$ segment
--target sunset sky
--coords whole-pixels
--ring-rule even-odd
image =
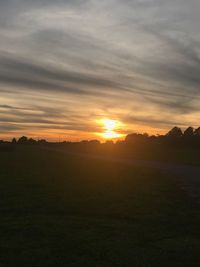
[[[200,0],[83,0],[0,0],[0,139],[7,139],[24,135],[37,138],[46,138],[51,140],[66,139],[70,140],[95,139],[105,130],[105,125],[102,121],[108,119],[117,121],[119,125],[116,129],[117,133],[121,135],[133,132],[163,133],[175,125],[184,128],[188,126],[200,126],[200,18],[199,14],[200,6]]]

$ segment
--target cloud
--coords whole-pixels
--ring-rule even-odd
[[[65,87],[63,83],[67,84],[74,84],[78,86],[90,86],[116,88],[119,86],[116,82],[107,80],[103,78],[88,74],[84,74],[65,70],[52,68],[45,66],[41,66],[28,62],[23,61],[19,59],[16,59],[2,56],[0,59],[1,63],[0,70],[1,70],[0,77],[0,82],[5,83],[12,84],[24,87],[38,88],[39,90],[44,89],[65,90],[70,92],[71,91],[75,93],[83,91],[73,88]]]
[[[54,129],[79,130],[85,132],[96,129],[92,121],[101,114],[112,116],[117,115],[119,119],[127,121],[129,129],[139,122],[150,129],[155,126],[163,130],[167,125],[172,126],[177,122],[184,125],[195,121],[199,112],[200,92],[199,88],[200,82],[199,74],[200,70],[200,36],[198,28],[200,20],[198,12],[200,5],[196,0],[187,1],[183,0],[170,1],[156,0],[127,0],[123,1],[115,0],[100,1],[64,0],[53,1],[45,0],[9,0],[0,2],[0,36],[1,40],[0,49],[0,120],[6,123],[5,129],[9,129],[9,122],[12,130],[15,124],[17,129],[24,128],[28,121],[42,130],[46,127]],[[130,116],[134,120],[125,118],[132,112],[137,113]],[[31,109],[35,112],[37,106],[40,112],[33,115]],[[54,114],[60,123],[51,118]],[[84,119],[78,115],[85,112]],[[63,102],[67,102],[67,111]],[[42,104],[49,112],[42,109]],[[55,110],[50,108],[55,104]],[[77,120],[71,122],[77,116]],[[84,120],[88,121],[85,125]]]

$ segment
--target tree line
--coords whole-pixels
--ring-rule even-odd
[[[164,144],[176,146],[200,146],[200,127],[196,129],[192,127],[188,127],[186,130],[182,131],[179,127],[175,126],[168,132],[164,135],[149,135],[146,133],[143,134],[137,133],[128,134],[124,140],[115,142],[116,145],[121,145],[125,144],[130,145],[138,145],[146,143],[153,144]],[[18,139],[13,138],[11,142],[0,140],[0,145],[14,145],[12,146],[19,145],[45,145],[52,144],[69,145],[96,146],[102,144],[97,140],[85,140],[78,142],[62,141],[64,142],[49,142],[44,139],[34,140],[36,139],[25,137],[27,136],[23,136]],[[112,140],[104,142],[104,145],[111,145],[115,143]]]

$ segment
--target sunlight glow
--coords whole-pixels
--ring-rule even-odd
[[[107,131],[109,132],[105,132],[101,134],[103,137],[108,139],[117,138],[121,137],[123,135],[114,132],[112,131]]]
[[[99,134],[99,135],[105,139],[111,139],[123,137],[124,135],[118,132],[123,124],[119,122],[120,121],[109,119],[103,119],[97,122],[102,125],[103,131],[103,132]]]
[[[115,120],[105,119],[102,121],[104,125],[104,128],[108,131],[113,131],[117,126],[117,122]]]

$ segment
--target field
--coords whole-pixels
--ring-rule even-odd
[[[0,210],[1,214],[0,225],[0,267],[15,266],[32,266],[36,267],[65,266],[74,266],[78,267],[85,266],[93,267],[122,266],[200,266],[200,233],[198,208],[193,200],[189,198],[180,185],[180,181],[173,175],[148,168],[136,167],[117,162],[111,162],[101,159],[68,155],[57,151],[50,151],[37,147],[18,146],[14,151],[0,151]]]

